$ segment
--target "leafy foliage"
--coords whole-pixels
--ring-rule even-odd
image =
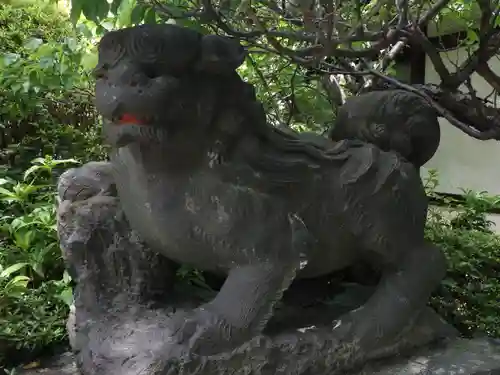
[[[496,235],[478,230],[454,230],[448,225],[430,222],[427,237],[443,248],[447,256],[449,264],[449,273],[432,300],[432,304],[441,315],[464,335],[469,337],[477,334],[484,333],[494,337],[500,337],[500,316],[498,312],[500,308],[498,297],[500,290],[500,282],[498,278],[500,270],[498,261],[500,257],[500,238]]]
[[[59,13],[54,11],[53,7],[47,3],[37,4],[10,4],[5,1],[2,3],[0,15],[0,39],[2,42],[0,45],[0,53],[16,53],[26,57],[29,53],[29,49],[25,49],[26,36],[29,35],[44,41],[56,41],[61,40],[66,36],[71,34],[71,27],[66,21],[64,16]]]
[[[325,131],[334,120],[336,107],[323,92],[318,81],[309,79],[304,73],[304,69],[293,65],[281,57],[261,54],[249,57],[239,70],[240,75],[248,82],[254,84],[257,90],[257,97],[263,104],[270,122],[276,126],[283,125],[289,126],[298,131],[308,130],[318,132]]]
[[[489,196],[485,193],[476,193],[468,191],[464,202],[452,208],[434,207],[430,210],[427,224],[426,237],[444,250],[448,260],[448,272],[446,277],[432,299],[431,304],[446,320],[452,324],[465,336],[473,336],[481,333],[500,338],[500,302],[498,298],[500,291],[500,280],[498,276],[500,272],[500,237],[492,229],[492,223],[487,219],[486,214],[491,208],[498,206],[499,197]],[[432,174],[427,182],[429,195],[435,195],[434,189],[437,184],[437,174]]]
[[[46,14],[48,8],[32,5],[22,9],[0,4],[0,19],[13,19],[19,21],[16,32],[12,30],[12,20],[0,24],[0,32],[14,40],[2,40],[2,53],[0,57],[0,160],[11,168],[9,172],[18,173],[29,166],[30,160],[47,154],[57,158],[74,156],[85,157],[102,153],[95,140],[98,135],[96,126],[97,118],[91,100],[90,84],[86,72],[82,67],[82,60],[86,53],[87,46],[83,41],[83,36],[68,28],[68,22],[60,15]],[[89,147],[93,148],[92,153],[87,152]],[[50,27],[56,31],[48,31]]]
[[[24,173],[24,179],[16,180],[6,176],[0,179],[0,211],[4,213],[0,221],[0,350],[0,361],[15,358],[14,351],[22,353],[28,358],[26,351],[32,355],[40,352],[47,345],[57,343],[65,338],[64,322],[68,313],[68,306],[71,302],[71,292],[70,279],[65,271],[58,244],[55,216],[54,168],[76,162],[72,160],[56,161],[49,157],[34,160],[33,166]]]
[[[44,283],[38,288],[32,288],[17,286],[17,293],[3,283],[0,283],[0,361],[4,366],[30,362],[40,356],[49,353],[56,347],[65,343],[67,334],[65,325],[69,310],[64,298],[68,295],[68,284],[66,280],[52,280]],[[16,276],[13,280],[22,276]]]
[[[83,160],[103,158],[103,151],[98,141],[97,120],[93,107],[89,90],[91,86],[84,64],[90,42],[81,32],[73,30],[66,17],[47,1],[18,4],[2,2],[0,6],[0,146],[0,292],[0,363],[9,360],[29,360],[30,356],[65,340],[65,322],[71,297],[70,279],[65,272],[58,244],[55,222],[54,182],[63,168],[75,163],[74,156]]]

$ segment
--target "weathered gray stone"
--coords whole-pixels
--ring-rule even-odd
[[[478,339],[471,340],[463,339],[456,339],[439,347],[420,349],[410,357],[395,357],[390,360],[379,361],[365,365],[363,369],[357,372],[352,372],[348,375],[495,375],[500,374],[500,344],[498,340]],[[80,375],[74,363],[74,355],[67,353],[60,357],[47,363],[41,368],[20,372],[25,375]],[[263,371],[246,372],[242,370],[238,373],[249,375],[266,374],[275,374]],[[329,372],[306,372],[311,375],[329,375]],[[277,372],[277,374],[296,374],[296,372]]]
[[[106,163],[92,163],[79,168],[69,170],[62,175],[59,186],[58,226],[63,254],[76,281],[75,300],[68,322],[70,341],[84,374],[130,375],[143,374],[171,374],[173,364],[182,356],[183,367],[174,374],[222,374],[232,370],[235,375],[251,369],[256,373],[306,374],[327,372],[331,375],[342,373],[348,368],[367,359],[354,349],[340,345],[330,321],[364,304],[373,292],[373,287],[343,286],[344,292],[328,303],[305,306],[292,302],[303,296],[304,291],[293,285],[283,303],[279,305],[263,333],[237,347],[235,351],[218,355],[197,356],[185,351],[185,347],[172,343],[171,313],[187,312],[211,298],[214,294],[181,284],[172,284],[176,266],[153,251],[139,239],[128,223],[117,198],[113,196],[112,180],[104,177],[110,165]],[[375,356],[384,357],[454,335],[455,331],[446,324],[432,310],[427,309],[392,343],[381,345]],[[315,287],[307,286],[305,294]],[[152,366],[160,372],[152,372]],[[345,362],[338,358],[348,358]]]
[[[423,349],[406,360],[398,358],[376,364],[369,364],[361,371],[355,375],[495,375],[500,374],[500,341],[488,339],[473,339],[472,340],[462,339],[457,339],[442,347]]]
[[[419,95],[401,89],[391,89],[393,90],[374,91],[351,97],[339,109],[334,126],[329,130],[329,137],[334,140],[351,139],[363,140],[376,145],[386,151],[396,151],[419,168],[432,158],[438,148],[441,136],[437,112]]]

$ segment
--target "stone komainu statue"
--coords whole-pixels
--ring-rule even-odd
[[[428,201],[417,170],[408,160],[419,165],[429,154],[418,154],[418,142],[409,154],[388,151],[358,140],[312,143],[270,126],[252,86],[242,81],[235,71],[246,57],[241,45],[219,36],[202,34],[173,25],[145,25],[106,33],[99,45],[99,59],[96,69],[96,107],[102,115],[104,139],[112,148],[109,162],[88,164],[63,173],[59,186],[58,226],[64,256],[77,282],[72,340],[82,374],[277,374],[340,374],[366,361],[435,339],[439,331],[429,329],[418,332],[428,298],[443,276],[446,268],[441,250],[423,238]],[[300,327],[270,330],[272,321],[280,323],[282,295],[292,284],[319,278],[362,262],[379,271],[380,281],[362,304],[337,316],[325,309],[320,322],[301,313],[306,322]],[[220,291],[203,303],[183,294],[177,300],[175,273],[181,264],[226,277]]]

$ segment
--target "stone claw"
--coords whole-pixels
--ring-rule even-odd
[[[228,344],[234,345],[234,329],[221,315],[213,311],[208,307],[203,306],[188,312],[176,313],[172,319],[173,331],[172,338],[174,343],[185,347],[192,353],[200,355],[210,355],[224,350]]]
[[[363,309],[355,309],[343,315],[338,319],[333,322],[332,332],[339,346],[341,347],[353,345],[359,346],[365,348],[376,344],[383,345],[377,338],[380,333],[377,334],[377,326],[373,324],[372,320],[368,318]]]

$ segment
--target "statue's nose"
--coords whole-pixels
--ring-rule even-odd
[[[92,74],[96,79],[103,79],[107,78],[107,75],[109,66],[106,64],[99,64],[96,66],[97,67],[93,69]]]

